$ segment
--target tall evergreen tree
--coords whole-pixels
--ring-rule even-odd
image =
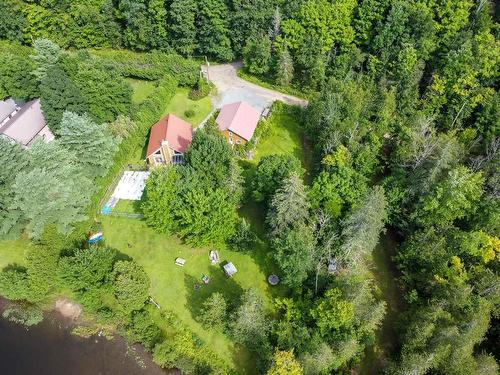
[[[70,112],[64,112],[62,120],[59,128],[56,133],[60,138],[61,146],[65,148],[74,155],[88,177],[103,176],[107,171],[111,163],[113,155],[117,148],[117,144],[105,126],[96,124],[86,115],[80,115]]]

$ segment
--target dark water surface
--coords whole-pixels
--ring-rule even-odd
[[[27,329],[23,326],[12,323],[0,317],[0,375],[7,375],[148,375],[163,375],[167,374],[152,362],[151,358],[139,347],[130,350],[123,339],[119,337],[109,341],[103,337],[93,337],[89,339],[80,338],[70,334],[70,324],[55,313],[47,314],[43,322],[34,327]],[[137,364],[142,361],[142,365]]]

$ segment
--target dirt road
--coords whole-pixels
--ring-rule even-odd
[[[219,108],[226,104],[233,103],[239,101],[245,101],[256,109],[260,111],[267,107],[275,100],[280,100],[288,104],[303,106],[309,104],[306,100],[261,87],[257,85],[244,80],[237,76],[237,70],[241,68],[241,62],[235,62],[230,64],[212,65],[209,66],[209,78],[215,85],[217,89],[217,95],[214,99],[214,107]],[[201,67],[206,75],[206,66]]]

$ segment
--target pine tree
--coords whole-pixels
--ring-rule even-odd
[[[296,173],[293,173],[283,181],[282,187],[277,190],[271,201],[269,211],[266,220],[271,229],[271,236],[276,237],[281,235],[288,229],[305,222],[309,214],[309,203],[307,202],[305,188],[300,178]]]
[[[9,234],[16,236],[20,234],[22,227],[22,212],[17,210],[12,210],[9,208],[15,196],[15,191],[13,185],[17,174],[27,169],[29,161],[26,154],[19,145],[10,142],[0,136],[0,165],[2,166],[0,169],[0,237]]]
[[[341,256],[346,263],[357,263],[365,255],[370,253],[375,247],[378,241],[379,235],[383,228],[386,217],[386,202],[383,189],[381,187],[375,186],[367,195],[356,210],[344,221],[342,234],[343,240],[343,244],[341,247]]]
[[[83,97],[78,87],[74,84],[63,70],[57,66],[55,66],[47,70],[47,75],[42,81],[40,87],[42,109],[47,123],[51,130],[56,133],[59,127],[62,116],[64,111],[69,111],[81,114],[87,111],[87,106]]]
[[[89,202],[92,191],[90,180],[83,176],[72,153],[63,148],[56,140],[49,143],[38,140],[33,145],[29,152],[32,168],[18,173],[13,184],[14,197],[8,208],[10,210],[19,210],[23,215],[28,233],[31,237],[39,238],[47,225],[54,224],[61,233],[71,232],[73,223],[85,219],[85,209]]]
[[[86,115],[80,115],[70,112],[64,112],[62,120],[59,128],[57,134],[60,138],[61,145],[70,152],[73,153],[84,170],[86,175],[91,178],[104,175],[107,171],[111,162],[113,155],[117,148],[116,142],[108,131],[105,126],[96,124]]]
[[[276,79],[276,83],[282,86],[288,86],[291,82],[293,78],[294,70],[292,58],[287,47],[285,46],[279,55],[277,64]]]
[[[48,70],[56,65],[59,59],[61,53],[60,48],[57,44],[48,39],[36,39],[33,45],[36,54],[30,57],[36,62],[37,67],[32,73],[41,81],[47,76]]]

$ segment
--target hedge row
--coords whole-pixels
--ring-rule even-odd
[[[167,75],[173,76],[177,78],[179,85],[184,86],[193,86],[197,84],[200,73],[200,64],[193,60],[184,58],[175,54],[169,54],[157,52],[147,53],[136,53],[131,51],[121,50],[93,50],[91,54],[114,66],[123,76],[148,80],[157,80]]]

